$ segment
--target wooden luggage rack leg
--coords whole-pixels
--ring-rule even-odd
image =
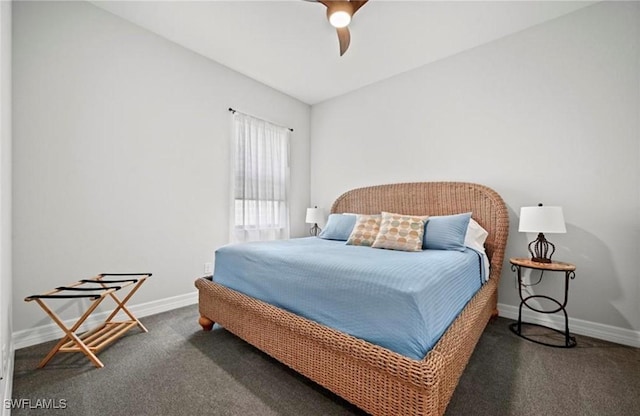
[[[146,279],[152,275],[151,273],[138,273],[134,274],[101,274],[91,279],[84,279],[67,286],[60,287],[40,295],[34,295],[27,297],[25,301],[36,301],[40,306],[62,330],[65,334],[43,359],[37,367],[42,368],[59,352],[82,352],[98,368],[103,368],[104,364],[95,356],[98,352],[122,336],[129,330],[138,325],[143,332],[149,332],[125,305]],[[69,299],[72,298],[81,298],[90,299],[92,303],[85,312],[71,327],[67,327],[63,321],[45,303],[42,299]],[[107,296],[111,297],[117,305],[103,323],[91,330],[79,335],[75,333]],[[129,292],[122,301],[114,293],[128,286],[132,286]],[[120,311],[122,310],[131,320],[117,322],[113,320]],[[104,280],[104,276],[137,276],[135,278],[116,280]],[[83,294],[65,294],[60,292],[87,292]]]

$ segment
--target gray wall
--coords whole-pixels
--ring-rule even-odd
[[[639,241],[640,219],[640,87],[640,4],[636,2],[604,2],[502,39],[312,107],[311,202],[327,209],[334,199],[349,188],[401,181],[457,180],[484,183],[502,194],[511,210],[511,230],[507,256],[527,256],[526,243],[535,237],[516,232],[520,207],[540,203],[563,206],[568,233],[546,236],[559,247],[554,259],[576,263],[578,276],[571,284],[568,308],[571,317],[602,328],[617,327],[640,346],[640,245]],[[512,272],[505,266],[500,288],[500,303],[513,307],[519,303]],[[548,276],[534,291],[562,297],[560,280]]]
[[[203,274],[203,263],[212,261],[214,249],[228,242],[229,172],[230,106],[292,128],[291,205],[292,237],[305,234],[304,214],[309,200],[309,106],[187,50],[85,2],[19,2],[14,4],[13,104],[14,148],[13,160],[14,264],[14,331],[19,331],[51,323],[35,304],[23,302],[23,297],[102,272],[153,272],[153,276],[132,300],[133,305],[163,300],[194,292],[193,280]],[[77,302],[62,303],[57,309],[66,319],[79,316],[81,309]]]
[[[11,352],[12,316],[12,295],[11,222],[11,83],[11,2],[1,1],[0,6],[0,373],[3,378],[0,382],[0,399],[10,398],[11,387],[10,376]],[[0,410],[0,415],[9,412]]]

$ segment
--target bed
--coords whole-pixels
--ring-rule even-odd
[[[440,415],[444,413],[461,375],[489,319],[497,314],[497,289],[502,267],[508,231],[508,212],[503,200],[495,191],[483,185],[458,182],[424,182],[382,185],[351,190],[338,197],[331,208],[331,213],[378,214],[383,211],[419,215],[437,216],[471,212],[473,219],[489,232],[484,246],[490,265],[490,276],[424,357],[416,359],[337,330],[219,284],[208,278],[198,278],[195,283],[199,293],[199,324],[206,330],[211,330],[214,322],[293,369],[373,415]]]

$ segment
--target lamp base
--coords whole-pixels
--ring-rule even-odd
[[[531,260],[532,262],[543,263],[550,263],[553,261],[549,258],[544,258],[536,257],[532,257]]]
[[[317,235],[321,232],[321,228],[315,223],[313,227],[310,228],[310,235],[315,236],[319,236]]]
[[[551,257],[555,251],[555,246],[550,242],[546,239],[543,233],[539,233],[536,240],[529,243],[528,249],[531,255],[531,259],[533,262],[544,263],[552,263]]]

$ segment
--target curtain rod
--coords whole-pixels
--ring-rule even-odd
[[[251,116],[251,115],[244,113],[241,112],[230,107],[228,110],[229,111],[233,113],[234,113],[238,112],[242,114]],[[290,131],[292,132],[295,130],[292,128],[290,128],[273,123],[269,121],[269,123],[276,125],[280,127],[282,127],[286,128]],[[265,121],[267,121],[266,119]]]

